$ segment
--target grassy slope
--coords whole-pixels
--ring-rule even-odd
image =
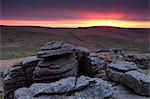
[[[1,27],[1,44],[0,59],[7,59],[21,57],[25,56],[34,55],[38,52],[41,45],[48,41],[55,40],[62,41],[73,44],[78,46],[82,46],[87,47],[92,50],[100,49],[105,48],[124,48],[124,49],[140,53],[144,53],[148,52],[149,33],[147,30],[137,29],[128,29],[108,28],[101,28],[81,29],[54,29],[35,27]]]

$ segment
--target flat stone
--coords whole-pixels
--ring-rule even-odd
[[[53,83],[45,84],[47,83],[36,83],[31,85],[30,89],[33,91],[34,95],[34,96],[38,96],[37,95],[45,93],[46,94],[56,94],[65,93],[69,92],[73,90],[75,86],[76,78],[74,77],[69,77],[65,79],[62,79]]]
[[[48,42],[50,43],[46,44],[45,45],[41,47],[41,51],[38,53],[37,57],[39,58],[43,58],[54,57],[62,55],[66,55],[74,53],[75,49],[75,47],[73,45],[67,44],[60,42]]]
[[[108,63],[108,67],[113,69],[116,70],[125,72],[131,70],[136,70],[137,68],[136,64],[132,62],[124,61],[115,61],[113,62],[109,64]]]
[[[52,42],[47,42],[45,45],[41,47],[41,50],[53,50],[54,48],[54,50],[62,47],[63,43],[64,42],[58,41],[50,41]]]
[[[38,58],[36,57],[38,56],[29,56],[31,57],[26,57],[21,59],[22,66],[23,65],[29,65],[29,63],[39,61],[42,59]]]

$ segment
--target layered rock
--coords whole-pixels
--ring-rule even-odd
[[[59,80],[59,79],[71,76],[77,76],[78,74],[78,61],[76,60],[75,51],[75,47],[71,46],[73,45],[66,44],[62,42],[56,42],[52,41],[47,43],[43,46],[41,48],[41,52],[39,52],[37,56],[42,59],[36,67],[33,73],[34,77],[33,75],[34,82],[51,82]]]
[[[27,84],[25,74],[22,69],[21,64],[18,64],[16,65],[10,69],[8,73],[4,79],[4,93],[5,99],[12,99],[13,98],[13,94],[16,89],[27,86]]]
[[[30,86],[30,88],[22,88],[15,91],[15,99],[27,99],[27,97],[30,97],[30,99],[48,99],[46,98],[53,99],[63,99],[61,98],[70,99],[92,99],[94,96],[94,99],[98,99],[111,98],[113,97],[113,90],[110,84],[109,84],[105,81],[102,80],[98,78],[91,78],[83,76],[82,76],[78,78],[72,77],[65,78],[53,83],[36,83]]]
[[[34,69],[35,67],[38,63],[39,59],[35,56],[33,57],[28,57],[24,59],[23,59],[19,62],[12,66],[13,67],[8,70],[4,72],[6,73],[3,74],[4,80],[3,79],[4,85],[4,91],[5,99],[11,99],[13,98],[13,94],[15,90],[19,88],[24,87],[30,86],[30,85],[32,82],[32,73],[31,73]],[[29,75],[31,76],[28,76]]]

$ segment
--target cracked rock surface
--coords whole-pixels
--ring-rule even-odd
[[[15,99],[26,99],[26,97],[32,97],[32,99],[43,99],[44,96],[51,99],[52,98],[57,99],[61,99],[63,97],[67,97],[64,99],[97,99],[112,98],[113,96],[113,90],[111,85],[99,78],[91,78],[83,76],[82,76],[78,78],[74,77],[70,77],[62,79],[53,83],[37,83],[33,84],[28,88],[21,88],[15,91]],[[57,96],[59,98],[56,98],[56,94]],[[50,96],[45,96],[48,95]]]

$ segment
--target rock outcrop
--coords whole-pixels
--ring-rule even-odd
[[[92,98],[97,99],[112,98],[113,96],[113,89],[110,84],[109,84],[105,81],[102,80],[98,78],[91,78],[83,76],[82,76],[78,78],[74,77],[70,77],[63,79],[60,80],[56,82],[50,83],[37,83],[33,84],[28,88],[22,88],[15,91],[15,99],[27,99],[25,98],[30,97],[32,99],[36,98],[41,99],[45,96],[46,98],[63,99],[61,98],[65,97],[65,99],[94,99]],[[56,98],[56,94],[57,96],[58,98]],[[44,95],[49,95],[47,96]]]
[[[0,81],[4,81],[4,91],[5,99],[64,99],[102,99],[106,98],[111,99],[115,97],[117,99],[118,95],[113,95],[114,93],[112,86],[114,87],[118,84],[125,87],[134,93],[130,94],[132,96],[141,97],[146,96],[150,96],[150,76],[144,71],[149,68],[149,64],[150,56],[139,56],[129,55],[120,49],[115,49],[103,50],[96,52],[98,53],[93,52],[86,48],[82,47],[76,47],[72,45],[57,41],[47,42],[47,43],[41,47],[41,51],[36,55],[38,56],[29,57],[22,59],[17,63],[12,66],[9,70],[5,70],[5,72],[0,75]],[[108,82],[113,84],[108,84]],[[119,91],[116,92],[119,94]],[[0,86],[2,85],[0,82]],[[138,95],[133,94],[135,93]]]
[[[62,42],[49,42],[42,46],[41,48],[41,52],[38,53],[38,58],[42,58],[42,59],[36,67],[33,73],[34,82],[51,82],[59,80],[59,79],[71,76],[77,76],[78,74],[78,61],[76,60],[75,51],[75,47],[71,46],[73,45],[66,44]]]

